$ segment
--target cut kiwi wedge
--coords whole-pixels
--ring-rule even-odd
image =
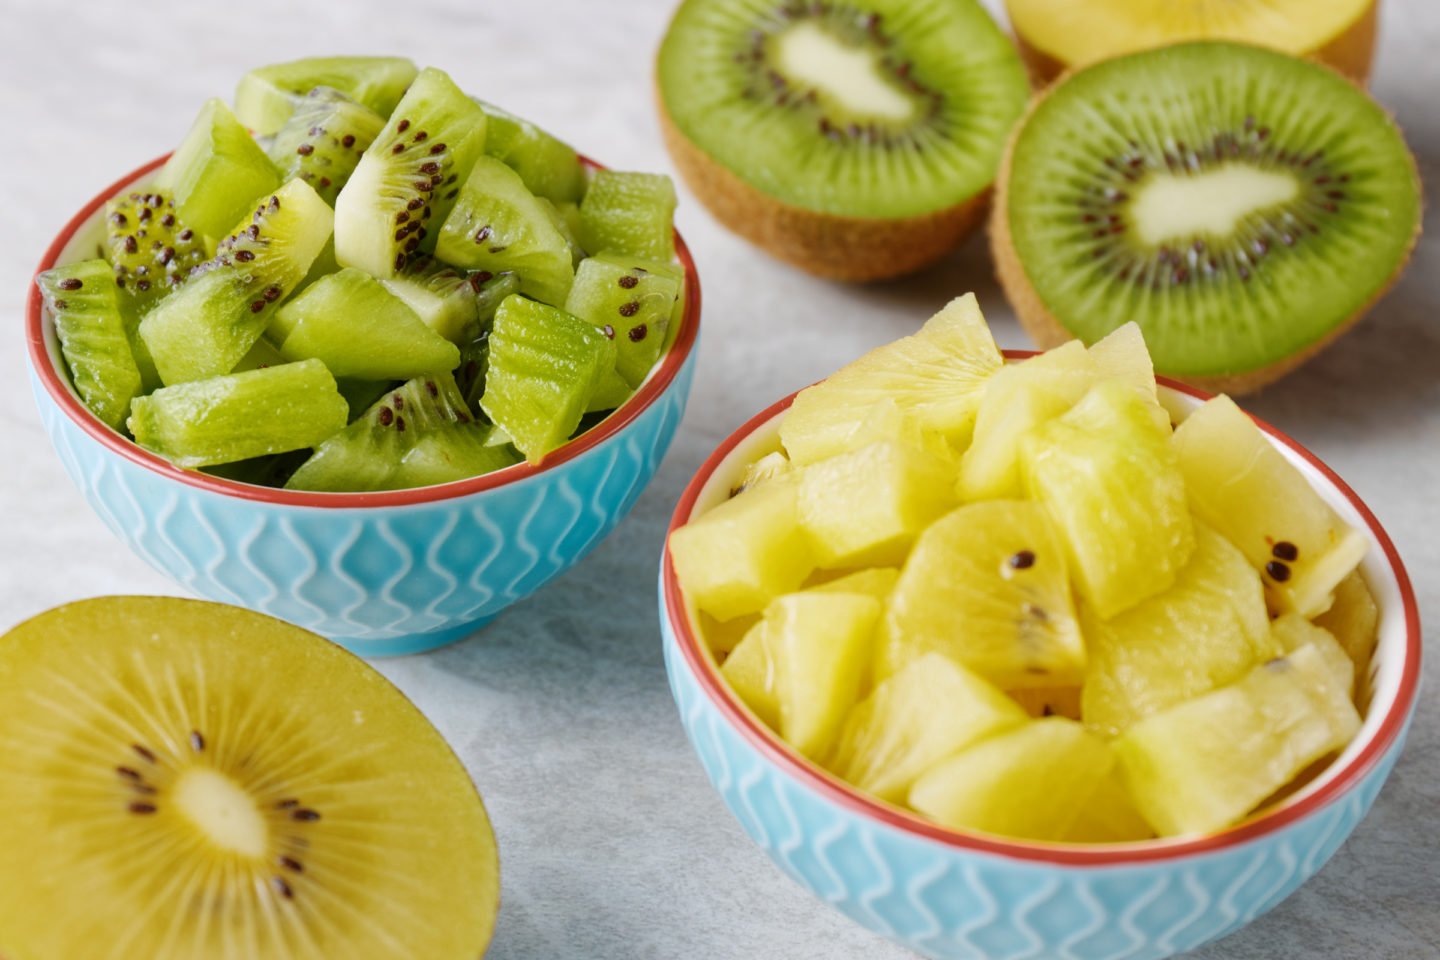
[[[218,246],[216,257],[196,268],[189,280],[144,316],[138,328],[163,382],[168,385],[229,373],[261,336],[280,303],[299,285],[330,239],[333,215],[329,206],[302,180],[293,180],[262,201]]]
[[[113,270],[106,261],[96,259],[58,267],[39,274],[35,281],[54,320],[56,333],[74,386],[85,406],[101,421],[118,431],[123,425],[134,399],[142,393],[142,376],[131,349]]]
[[[674,161],[691,188],[723,224],[778,257],[819,275],[848,280],[873,280],[911,272],[943,256],[979,221],[1010,130],[1030,95],[1024,67],[1010,42],[976,0],[849,0],[843,3],[813,3],[806,0],[686,0],[675,15],[660,49],[657,75],[663,132]]]
[[[434,250],[438,228],[454,205],[462,183],[483,151],[486,135],[486,114],[442,71],[426,67],[407,90],[385,126],[366,151],[335,203],[335,250],[339,265],[356,267],[381,278],[402,272],[413,259]]]
[[[1263,386],[1304,362],[1352,325],[1401,273],[1419,231],[1420,189],[1414,161],[1395,123],[1361,90],[1326,67],[1258,47],[1209,40],[1134,54],[1085,68],[1050,89],[1016,131],[999,180],[991,236],[999,277],[1027,332],[1045,348],[1074,337],[1091,344],[1131,319],[1138,322],[1159,373],[1235,394]]]
[[[105,210],[107,257],[114,268],[116,286],[123,291],[122,302],[127,298],[136,316],[141,315],[183,281],[191,270],[209,258],[210,250],[205,238],[178,218],[172,195],[163,190],[132,190],[123,192],[107,202]]]
[[[491,940],[498,907],[500,866],[487,813],[464,767],[424,715],[374,669],[326,640],[279,620],[220,604],[159,597],[103,597],[59,607],[21,624],[0,639],[0,737],[13,787],[0,793],[0,923],[6,954],[12,958],[144,957],[153,960],[323,960],[327,958],[476,960]]]
[[[211,238],[220,239],[238,221],[260,196],[276,189],[282,183],[279,172],[250,134],[221,100],[211,98],[203,107],[183,141],[176,149],[156,179],[154,187],[172,193],[177,213],[190,227]]]
[[[579,202],[585,192],[586,182],[584,168],[573,148],[531,123],[477,98],[475,102],[484,110],[488,119],[485,152],[510,166],[521,178],[530,192],[558,204]]]
[[[242,78],[235,94],[235,112],[242,123],[260,136],[270,136],[282,128],[295,110],[302,96],[319,87],[328,87],[342,93],[383,117],[388,117],[418,74],[411,60],[395,57],[341,56],[308,58],[256,68]]]
[[[431,258],[423,258],[412,263],[401,273],[383,281],[388,290],[407,304],[428,327],[453,343],[462,346],[472,341],[490,326],[499,303],[506,297],[519,291],[518,278],[512,273],[492,273],[488,271],[463,271]]]
[[[357,166],[363,154],[385,125],[385,117],[334,89],[321,87],[298,99],[292,114],[270,144],[268,153],[285,180],[299,178],[310,184],[325,201],[333,206],[341,190]]]
[[[616,370],[620,378],[631,388],[638,387],[647,376],[661,353],[679,290],[679,283],[672,275],[641,265],[649,261],[636,261],[614,256],[601,256],[582,260],[565,306],[565,311],[589,321],[615,342],[617,350]],[[606,402],[619,394],[610,389]]]
[[[677,201],[673,183],[667,175],[603,170],[597,172],[579,208],[580,220],[579,242],[584,250],[634,256],[667,262],[674,256],[673,215]]]
[[[1067,70],[1131,52],[1188,40],[1223,39],[1263,44],[1298,56],[1317,58],[1362,83],[1368,77],[1375,43],[1377,0],[1228,0],[1220,4],[1210,0],[1005,0],[1022,55],[1038,78],[1047,82]]]

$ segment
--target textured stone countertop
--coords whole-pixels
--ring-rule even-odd
[[[486,797],[503,852],[503,904],[492,960],[877,960],[910,955],[855,926],[792,884],[750,843],[714,794],[684,739],[664,678],[653,585],[664,525],[684,483],[718,442],[758,409],[884,341],[908,333],[952,295],[974,288],[1004,346],[1027,346],[993,279],[983,237],[917,279],[857,289],[818,281],[772,261],[719,228],[684,190],[678,219],[703,273],[705,300],[702,357],[688,416],[655,481],[614,536],[577,567],[470,640],[436,653],[378,664],[428,714],[459,752]],[[0,255],[0,298],[9,332],[0,339],[0,381],[11,385],[0,437],[14,470],[0,482],[7,513],[0,536],[0,630],[58,603],[102,593],[173,593],[176,588],[133,558],[91,514],[48,446],[26,387],[21,335],[22,298],[39,255],[72,212],[113,179],[177,143],[204,97],[227,94],[251,65],[323,52],[394,52],[445,68],[465,87],[544,125],[614,167],[669,171],[651,104],[652,56],[669,12],[669,0],[440,0],[402,4],[367,0],[310,4],[257,0],[241,4],[0,0],[0,109],[7,135],[0,170],[6,189]],[[1344,343],[1248,405],[1321,455],[1373,506],[1407,560],[1425,617],[1440,619],[1440,241],[1426,239],[1401,284]],[[1243,932],[1196,955],[1207,960],[1429,960],[1440,957],[1440,710],[1432,696],[1421,706],[1406,752],[1369,818],[1311,884]],[[1440,5],[1429,0],[1385,0],[1375,91],[1406,129],[1433,194],[1440,186]],[[1426,669],[1429,691],[1440,689],[1440,656]],[[1433,203],[1427,225],[1440,237]]]

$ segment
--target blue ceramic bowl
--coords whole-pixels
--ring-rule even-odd
[[[1400,753],[1415,706],[1421,655],[1418,611],[1405,571],[1389,539],[1371,514],[1342,481],[1299,446],[1262,423],[1271,440],[1348,521],[1368,531],[1373,546],[1362,567],[1381,609],[1379,646],[1370,677],[1372,697],[1361,734],[1325,772],[1297,794],[1229,830],[1211,836],[1115,845],[1063,845],[1020,842],[949,830],[860,793],[795,753],[750,712],[725,684],[665,554],[661,567],[662,632],[669,679],[684,727],[709,779],[748,835],[794,880],[857,922],[929,958],[1001,960],[1160,960],[1228,935],[1283,901],[1323,865],[1365,816]],[[778,417],[791,403],[789,398],[759,415],[725,442],[695,477],[677,507],[671,530],[726,497],[748,461],[778,447]],[[1161,389],[1168,407],[1180,417],[1203,396],[1173,383]]]
[[[685,317],[647,382],[618,411],[535,467],[525,463],[474,479],[419,489],[369,494],[302,493],[249,485],[176,468],[102,424],[86,411],[65,374],[53,324],[32,284],[26,322],[32,386],[44,426],[69,475],[105,524],[141,558],[197,595],[270,614],[325,635],[364,656],[414,653],[460,639],[583,558],[628,513],[667,450],[686,406],[694,369],[700,310],[700,283],[687,249],[677,234],[676,247],[686,271]],[[142,182],[164,161],[163,157],[129,175],[89,203],[62,231],[38,269],[93,256],[103,234],[101,207],[116,192]]]

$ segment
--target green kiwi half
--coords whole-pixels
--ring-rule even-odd
[[[228,606],[172,598],[107,597],[70,604],[28,620],[0,639],[0,748],[6,758],[6,783],[0,801],[0,950],[14,960],[141,957],[151,960],[411,960],[477,960],[491,939],[498,903],[498,859],[491,825],[465,769],[425,717],[374,669],[333,644],[282,621]]]
[[[975,0],[686,0],[675,15],[660,49],[657,78],[662,119],[668,145],[685,179],[720,221],[772,253],[821,275],[847,279],[873,279],[914,270],[944,253],[977,221],[1011,126],[1023,111],[1030,90],[1014,47]]]
[[[1264,49],[1230,42],[1196,42],[1121,57],[1081,70],[1051,89],[1016,131],[1001,174],[991,232],[1000,278],[1027,331],[1044,347],[1075,336],[1090,344],[1132,319],[1140,324],[1158,372],[1231,393],[1255,389],[1288,372],[1349,328],[1401,273],[1420,229],[1420,187],[1413,158],[1393,121],[1365,92],[1324,66]]]

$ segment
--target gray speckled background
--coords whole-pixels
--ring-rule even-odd
[[[914,281],[857,289],[830,285],[778,265],[716,227],[692,198],[684,194],[677,221],[696,253],[706,291],[702,360],[689,415],[656,480],[615,536],[573,571],[469,641],[434,654],[380,664],[451,739],[486,796],[502,847],[504,901],[493,960],[795,959],[908,957],[819,904],[781,875],[744,836],[707,785],[678,724],[664,679],[652,588],[664,524],[685,481],[713,447],[754,411],[877,344],[909,332],[952,294],[974,288],[1005,346],[1025,345],[993,280],[982,237]],[[495,0],[199,3],[0,1],[0,108],[5,130],[0,296],[10,333],[0,339],[0,378],[11,387],[0,440],[14,469],[1,482],[7,516],[0,530],[0,629],[57,603],[99,593],[172,593],[171,584],[142,566],[92,517],[47,445],[23,382],[20,322],[27,281],[45,245],[74,210],[115,177],[176,144],[204,96],[227,93],[250,65],[322,52],[396,52],[446,68],[465,87],[551,128],[591,154],[621,168],[669,169],[651,108],[651,57],[668,15],[668,0]],[[1440,614],[1440,242],[1423,241],[1405,280],[1362,327],[1327,354],[1250,405],[1327,460],[1375,508],[1409,564],[1425,615]],[[1411,960],[1440,957],[1440,708],[1422,704],[1406,753],[1369,819],[1315,880],[1271,915],[1199,955],[1209,960],[1324,958]],[[1376,92],[1405,125],[1432,191],[1440,184],[1440,5],[1429,0],[1385,0]],[[1440,670],[1433,658],[1426,673],[1435,691]]]

